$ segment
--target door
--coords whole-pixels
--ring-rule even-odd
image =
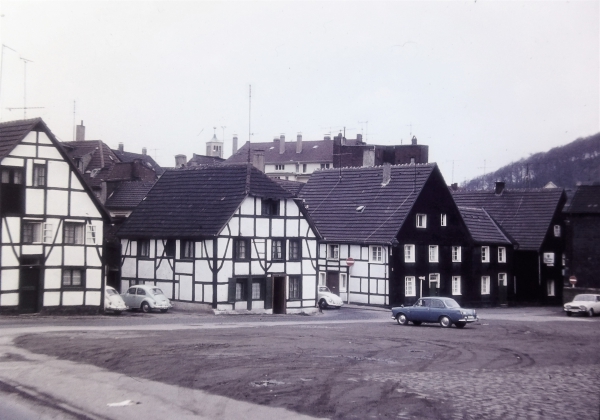
[[[286,298],[285,277],[280,276],[278,277],[273,277],[273,314],[286,314]]]
[[[340,296],[339,279],[339,272],[327,272],[327,286],[331,292],[339,296]]]
[[[440,279],[439,274],[435,273],[436,274],[430,274],[429,277],[429,289],[427,297],[428,296],[439,296],[440,294],[439,290],[440,288]]]
[[[507,281],[506,274],[500,273],[499,275],[498,284],[498,288],[499,304],[502,305],[506,305],[507,303]]]
[[[39,312],[40,306],[41,262],[42,256],[29,256],[27,257],[22,257],[21,261],[19,279],[19,304],[21,313],[35,313]]]

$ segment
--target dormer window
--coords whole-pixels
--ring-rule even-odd
[[[280,164],[276,164],[278,165],[275,165],[275,170],[281,170],[281,171],[285,170],[285,165]]]

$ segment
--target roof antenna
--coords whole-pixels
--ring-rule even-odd
[[[251,142],[251,85],[249,85],[249,140],[247,141]]]

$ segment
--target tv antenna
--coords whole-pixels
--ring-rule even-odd
[[[27,73],[26,71],[28,62],[34,62],[31,60],[27,59],[23,57],[20,57],[24,64],[24,94],[23,98],[24,102],[24,106],[22,107],[12,107],[6,108],[10,111],[14,110],[23,109],[24,113],[24,119],[27,119],[27,109],[42,109],[45,107],[27,107],[26,98],[26,77]]]
[[[16,53],[18,53],[17,51],[6,45],[2,44],[2,48],[0,62],[0,94],[1,94],[2,78],[2,73],[4,61],[4,49],[6,48]],[[1,120],[1,107],[0,109],[0,122]],[[1,99],[1,95],[0,96]]]
[[[357,123],[362,124],[366,124],[366,129],[365,142],[367,141],[368,137],[368,121],[360,121]],[[364,125],[361,129],[361,130],[365,135],[364,130]]]

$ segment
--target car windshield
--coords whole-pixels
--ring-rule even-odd
[[[162,295],[163,293],[161,289],[157,288],[152,288],[151,291],[153,295]]]
[[[329,292],[330,294],[330,289],[329,291],[328,287],[324,286],[319,286],[319,292]]]
[[[446,299],[444,302],[448,308],[460,308],[460,306],[455,300],[451,299]]]
[[[118,293],[113,289],[106,289],[107,296],[108,295],[118,295]]]
[[[596,300],[594,295],[582,294],[583,295],[578,295],[572,300],[577,301],[594,301]]]

